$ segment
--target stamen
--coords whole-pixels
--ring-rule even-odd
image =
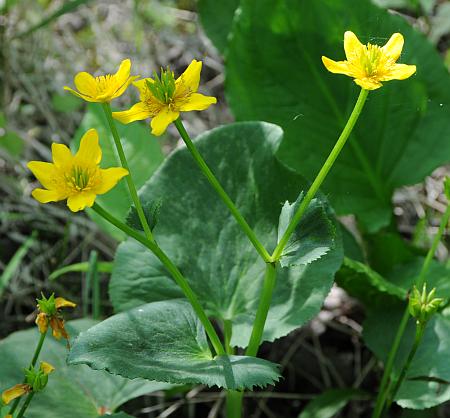
[[[66,176],[66,180],[70,186],[76,189],[77,191],[81,191],[85,189],[89,186],[91,176],[90,175],[89,170],[84,169],[78,166],[74,166],[71,171],[70,175]]]

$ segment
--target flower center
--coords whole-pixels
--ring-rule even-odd
[[[161,68],[161,74],[159,78],[156,72],[154,72],[154,79],[153,83],[147,80],[147,86],[152,94],[159,102],[170,105],[172,101],[176,88],[174,74],[168,66],[166,70]]]
[[[368,43],[367,46],[364,46],[364,52],[361,56],[361,64],[365,71],[367,76],[371,76],[376,74],[382,57],[383,56],[383,52],[380,46]]]
[[[68,175],[66,175],[66,182],[68,183],[69,187],[73,188],[78,191],[82,191],[90,187],[92,176],[90,170],[83,168],[79,166],[73,166],[72,169]]]
[[[110,74],[106,74],[108,75],[102,75],[95,78],[96,83],[98,91],[101,92],[103,92],[107,90],[111,83],[112,79],[113,76]]]

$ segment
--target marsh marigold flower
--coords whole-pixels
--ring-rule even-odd
[[[175,80],[174,74],[169,68],[162,70],[160,77],[155,73],[153,78],[148,78],[133,82],[134,86],[140,91],[140,101],[128,110],[120,112],[113,112],[113,117],[121,122],[125,124],[138,120],[143,120],[148,118],[152,118],[151,124],[152,134],[158,136],[164,133],[168,125],[179,117],[180,112],[184,112],[198,110],[205,110],[211,105],[217,102],[216,98],[197,93],[200,80],[200,74],[202,66],[202,61],[193,60],[183,74]]]
[[[38,188],[32,191],[32,196],[41,203],[45,203],[67,199],[67,204],[71,211],[75,212],[92,206],[97,195],[104,194],[114,187],[120,179],[129,173],[126,169],[117,167],[105,169],[98,167],[102,157],[102,152],[99,145],[98,134],[94,128],[85,133],[81,140],[78,152],[73,156],[68,147],[62,144],[52,143],[52,150],[53,163],[34,161],[28,162],[28,167],[46,189]]]
[[[86,72],[81,72],[76,75],[74,79],[75,88],[79,91],[76,91],[66,85],[64,89],[69,91],[73,94],[89,102],[109,102],[122,95],[133,80],[139,78],[139,76],[130,76],[131,64],[131,60],[127,59],[122,61],[118,70],[115,74],[108,74],[95,77]]]
[[[397,64],[396,62],[400,56],[404,42],[403,36],[399,33],[394,33],[386,44],[382,47],[368,43],[366,46],[362,44],[353,32],[347,31],[344,35],[344,47],[347,61],[334,61],[326,57],[322,56],[322,61],[329,72],[347,75],[354,78],[355,83],[367,90],[372,90],[377,89],[382,86],[382,81],[397,80],[402,80],[408,78],[416,72],[416,65]]]
[[[37,299],[39,312],[35,321],[38,327],[39,331],[43,334],[47,332],[49,326],[51,327],[53,336],[58,340],[62,337],[68,340],[69,338],[64,326],[64,320],[61,314],[61,309],[69,307],[72,308],[76,307],[76,304],[63,298],[59,297],[55,298],[53,293],[48,299],[43,294],[41,299]]]

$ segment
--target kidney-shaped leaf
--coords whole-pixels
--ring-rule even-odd
[[[339,214],[355,213],[371,232],[388,224],[391,216],[391,196],[394,189],[403,185],[419,182],[436,167],[448,162],[450,153],[449,126],[450,78],[440,57],[429,42],[403,19],[375,6],[368,0],[326,0],[322,1],[294,0],[277,1],[269,0],[241,0],[240,12],[236,12],[226,58],[226,84],[230,106],[238,120],[263,120],[279,124],[285,131],[286,136],[279,153],[283,161],[309,179],[314,178],[335,143],[356,100],[359,89],[349,77],[329,73],[322,64],[321,55],[337,60],[344,60],[343,40],[344,32],[350,30],[357,34],[362,43],[370,42],[383,45],[394,32],[401,32],[405,38],[405,45],[400,62],[417,65],[417,74],[407,80],[386,82],[383,87],[370,93],[368,101],[354,132],[324,184],[323,189]]]
[[[208,313],[219,320],[231,320],[233,324],[232,343],[243,347],[247,345],[262,286],[265,265],[226,207],[199,170],[187,149],[179,149],[170,155],[159,169],[140,191],[142,202],[162,202],[154,234],[160,246],[183,272]],[[258,122],[248,122],[225,126],[205,133],[194,142],[208,164],[268,251],[274,250],[277,240],[278,223],[282,206],[287,201],[294,202],[301,191],[308,187],[303,178],[281,164],[274,156],[282,139],[282,130],[274,125]],[[313,223],[308,228],[309,233],[322,237],[327,233],[330,222],[337,235],[327,243],[331,248],[316,261],[293,267],[278,269],[278,277],[263,339],[271,340],[285,335],[305,322],[317,313],[332,284],[334,275],[342,260],[342,249],[339,231],[323,197],[318,197],[327,212],[327,220]],[[110,294],[116,310],[123,310],[149,302],[183,296],[158,260],[144,248],[131,239],[119,246],[110,287]],[[310,246],[308,252],[315,252]]]
[[[100,416],[107,412],[112,412],[126,401],[151,392],[168,389],[173,386],[167,383],[151,382],[141,379],[129,380],[119,376],[113,376],[103,371],[95,371],[84,365],[74,366],[66,366],[67,349],[64,342],[58,342],[49,337],[45,341],[40,360],[48,362],[54,366],[55,370],[49,378],[49,383],[45,390],[35,396],[27,412],[27,418],[58,418],[65,417],[92,418]],[[23,370],[31,359],[40,335],[36,329],[13,333],[0,342],[0,392],[22,381],[23,377]],[[75,336],[81,331],[95,325],[97,321],[87,320],[77,320],[66,323],[67,329],[71,336]]]
[[[95,369],[106,370],[111,373],[130,378],[142,377],[147,379],[175,383],[199,383],[231,389],[250,388],[271,384],[278,380],[279,374],[277,365],[258,358],[239,356],[221,356],[213,357],[208,345],[204,329],[187,301],[179,300],[153,302],[113,316],[85,332],[80,334],[74,343],[68,358],[69,364],[86,364]]]

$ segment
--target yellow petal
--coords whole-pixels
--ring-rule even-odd
[[[94,77],[90,74],[86,72],[81,72],[76,75],[74,79],[74,83],[77,89],[81,94],[91,98],[95,98],[97,94],[97,84]]]
[[[176,91],[175,95],[183,94],[185,91],[192,92],[197,92],[200,80],[200,74],[202,67],[202,62],[200,61],[193,60],[182,75],[176,80]]]
[[[217,98],[210,96],[206,96],[198,93],[194,93],[189,96],[188,102],[180,106],[180,111],[184,111],[203,110],[207,109],[211,105],[217,103]]]
[[[114,118],[124,124],[127,124],[139,120],[143,120],[149,118],[151,115],[145,103],[139,102],[134,105],[128,110],[119,112],[112,112]]]
[[[93,193],[86,192],[82,192],[68,197],[67,201],[67,205],[72,212],[76,212],[85,209],[85,207],[92,207],[93,204],[95,200],[96,195]]]
[[[114,168],[102,169],[100,171],[102,180],[100,185],[93,191],[98,195],[106,193],[116,185],[120,179],[129,174],[126,169],[117,167],[112,167]]]
[[[413,75],[416,71],[416,65],[396,64],[381,78],[380,77],[381,81],[386,81],[395,79],[396,80],[403,80],[408,78]]]
[[[116,80],[118,83],[120,85],[124,84],[128,79],[130,75],[131,63],[130,59],[126,59],[121,62],[121,63],[118,70],[115,75]]]
[[[353,32],[349,31],[346,31],[344,35],[344,48],[346,56],[349,61],[359,56],[361,53],[364,47]]]
[[[122,83],[120,87],[114,92],[111,98],[112,99],[121,96],[132,82],[134,80],[140,77],[138,76],[130,76],[126,81]]]
[[[52,365],[46,362],[42,361],[40,364],[40,369],[43,373],[47,375],[53,372],[55,369]]]
[[[333,73],[343,74],[351,76],[353,75],[349,69],[348,62],[346,61],[335,61],[328,58],[324,56],[322,56],[322,61],[327,70]]]
[[[33,198],[37,200],[38,202],[43,203],[54,202],[62,200],[66,198],[66,196],[59,192],[55,190],[49,190],[38,188],[37,188],[32,191],[32,194]]]
[[[45,188],[50,189],[54,188],[55,180],[58,176],[58,171],[54,164],[46,162],[36,161],[31,161],[26,165],[32,172],[35,176]]]
[[[133,85],[139,90],[140,94],[141,102],[142,100],[143,102],[147,95],[147,89],[148,91],[147,82],[148,82],[152,84],[154,83],[154,80],[151,78],[145,78],[137,81],[133,81]]]
[[[383,85],[379,82],[368,78],[364,78],[362,79],[354,79],[354,82],[358,85],[364,89],[369,90],[374,90],[379,88]]]
[[[102,152],[99,143],[98,133],[97,133],[96,129],[90,129],[85,133],[81,139],[79,149],[75,156],[76,159],[85,162],[89,162],[94,164],[98,164],[101,160],[102,156]]]
[[[55,305],[56,309],[64,308],[68,307],[72,308],[76,307],[76,304],[72,302],[61,297],[57,297],[56,299],[55,297]]]
[[[13,400],[31,391],[30,385],[26,384],[18,384],[7,390],[5,390],[2,394],[2,400],[5,405],[7,405]]]
[[[62,144],[54,143],[52,145],[52,155],[53,163],[58,167],[59,167],[70,164],[72,160],[73,157],[69,149],[66,145]]]
[[[45,334],[47,332],[49,323],[48,317],[46,313],[41,312],[41,313],[38,314],[36,319],[35,322],[38,327],[39,331],[41,334]]]
[[[160,112],[152,119],[151,124],[152,129],[151,133],[156,136],[159,136],[163,134],[167,128],[168,125],[179,117],[179,112],[174,112],[168,109],[165,109]]]
[[[394,33],[390,38],[386,44],[382,47],[383,52],[395,61],[399,58],[400,55],[403,48],[404,42],[404,40],[403,36],[399,33]]]
[[[64,86],[64,90],[66,90],[70,92],[74,95],[80,98],[89,102],[97,102],[97,100],[96,98],[92,98],[89,96],[84,95],[78,92],[67,86]]]

